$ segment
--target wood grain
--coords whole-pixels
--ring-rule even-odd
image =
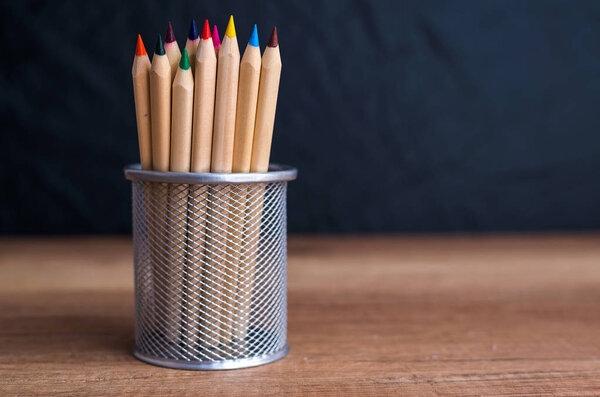
[[[54,395],[58,394],[123,395],[354,395],[599,395],[600,386],[600,235],[569,235],[420,237],[291,237],[289,243],[289,356],[275,363],[250,369],[218,372],[178,371],[151,366],[135,360],[130,353],[133,339],[133,281],[131,241],[125,238],[94,238],[0,239],[0,395]]]

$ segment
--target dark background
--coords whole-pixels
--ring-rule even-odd
[[[10,1],[1,3],[0,150],[0,233],[124,233],[130,230],[130,187],[122,173],[122,166],[139,160],[130,74],[137,32],[141,33],[149,53],[154,47],[156,34],[165,32],[167,19],[172,20],[180,45],[184,45],[191,16],[201,24],[206,17],[223,32],[230,12],[234,14],[242,52],[254,23],[258,23],[262,49],[274,24],[278,25],[283,67],[272,160],[299,167],[299,179],[289,186],[289,229],[293,232],[366,232],[585,229],[600,228],[600,1],[265,1],[145,1],[61,2]]]

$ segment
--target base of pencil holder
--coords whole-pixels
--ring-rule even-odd
[[[289,346],[285,345],[283,349],[275,352],[253,357],[219,361],[184,361],[151,356],[143,352],[136,349],[133,350],[133,355],[140,360],[150,364],[169,368],[189,370],[228,370],[254,367],[270,363],[278,360],[286,356],[289,351]]]
[[[295,179],[297,171],[291,167],[272,165],[267,173],[235,174],[204,174],[145,171],[136,165],[125,168],[125,177],[132,181],[135,286],[135,339],[134,356],[147,363],[172,368],[199,370],[235,369],[261,365],[283,358],[289,350],[287,343],[287,223],[286,197],[288,181]]]

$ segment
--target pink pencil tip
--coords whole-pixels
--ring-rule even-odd
[[[212,36],[213,44],[216,50],[220,49],[221,43],[219,36],[218,30],[216,25],[214,25],[213,30]]]

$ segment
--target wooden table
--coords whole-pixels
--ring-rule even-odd
[[[127,238],[88,238],[0,239],[0,396],[17,394],[166,395],[291,395],[319,393],[325,395],[438,395],[527,394],[600,395],[600,235],[573,235],[416,237],[291,237],[289,244],[289,356],[273,364],[242,370],[211,372],[180,371],[151,366],[134,359],[131,353],[133,338],[133,286],[131,241]]]

